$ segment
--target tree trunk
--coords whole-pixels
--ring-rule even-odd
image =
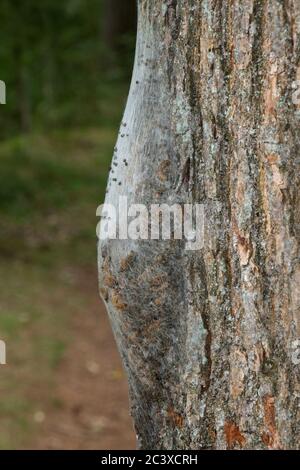
[[[183,241],[107,240],[99,243],[99,269],[101,290],[128,376],[132,411],[139,447],[149,449],[299,449],[300,386],[299,382],[300,292],[299,237],[299,151],[300,141],[299,106],[293,102],[293,83],[300,78],[300,3],[296,0],[239,0],[233,1],[203,0],[140,0],[136,56],[131,88],[113,160],[105,202],[117,205],[120,194],[128,197],[128,203],[202,203],[205,209],[204,249],[196,251],[185,250]]]
[[[104,43],[112,50],[122,51],[122,38],[124,41],[124,35],[129,33],[134,34],[136,27],[136,0],[104,0],[103,11],[103,35]]]

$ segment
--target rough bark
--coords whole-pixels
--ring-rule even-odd
[[[129,203],[197,202],[205,205],[205,247],[198,251],[186,251],[182,242],[113,240],[99,243],[99,268],[101,289],[129,379],[132,412],[140,448],[152,449],[299,449],[299,366],[292,361],[293,344],[300,338],[299,191],[299,110],[292,100],[292,84],[300,75],[300,4],[298,0],[227,0],[140,0],[136,56],[131,89],[113,160],[105,202],[117,204],[119,195],[127,195]]]

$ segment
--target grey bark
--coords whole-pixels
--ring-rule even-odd
[[[205,248],[196,252],[184,250],[184,243],[175,240],[167,242],[118,240],[102,241],[99,245],[100,290],[105,301],[120,352],[128,375],[132,413],[140,448],[155,449],[299,449],[299,365],[293,359],[293,346],[300,337],[299,192],[299,106],[292,103],[293,83],[300,75],[300,3],[296,0],[279,1],[273,0],[214,1],[210,0],[140,0],[136,56],[131,88],[113,159],[106,198],[106,203],[117,203],[119,195],[127,195],[129,203],[203,203],[205,207]]]

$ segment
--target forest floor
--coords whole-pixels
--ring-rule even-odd
[[[136,445],[129,412],[126,382],[105,310],[98,297],[96,261],[96,207],[103,199],[106,178],[116,132],[112,129],[90,130],[58,133],[45,137],[38,135],[21,138],[1,144],[0,208],[1,212],[0,241],[0,339],[5,340],[7,351],[7,365],[0,367],[0,449],[133,449]]]

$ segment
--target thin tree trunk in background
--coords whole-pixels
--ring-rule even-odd
[[[31,127],[31,102],[29,89],[30,81],[26,64],[24,62],[23,49],[20,45],[15,48],[15,59],[17,74],[17,99],[18,97],[17,107],[18,117],[20,130],[25,133],[30,131]]]
[[[120,50],[121,46],[120,40],[127,34],[130,33],[134,34],[136,30],[136,23],[137,11],[136,0],[104,0],[103,9],[103,36],[104,42],[111,50]]]
[[[102,241],[99,246],[99,268],[101,289],[128,376],[133,417],[140,447],[148,449],[299,449],[299,379],[300,367],[294,348],[300,338],[299,191],[299,152],[300,140],[299,109],[292,101],[293,83],[300,75],[300,5],[298,1],[254,0],[235,1],[191,0],[140,0],[136,57],[131,88],[114,156],[113,173],[110,174],[106,202],[117,205],[120,194],[128,197],[128,203],[203,203],[205,208],[205,249],[188,252],[180,241],[150,241],[118,240]]]
[[[51,17],[47,13],[47,11],[42,11],[42,17],[44,33],[43,50],[43,99],[46,106],[48,115],[47,117],[51,122],[52,115],[52,111],[55,105],[55,82],[57,70],[57,65],[55,61],[53,38],[55,35]],[[50,119],[48,118],[50,113]]]

